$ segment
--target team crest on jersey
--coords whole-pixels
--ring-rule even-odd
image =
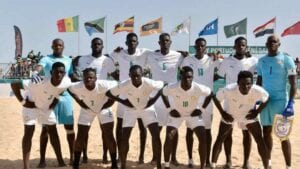
[[[195,96],[191,96],[191,100],[196,100],[198,98]]]
[[[282,64],[284,63],[280,60],[278,60],[277,63],[281,65]]]

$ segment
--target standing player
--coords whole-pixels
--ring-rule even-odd
[[[188,66],[192,68],[194,73],[194,82],[204,85],[208,87],[212,90],[213,90],[214,73],[216,67],[217,69],[221,61],[215,60],[204,53],[206,53],[206,47],[207,41],[203,38],[199,38],[195,40],[195,44],[196,54],[193,56],[188,57],[184,58],[183,63],[182,61],[181,67]],[[210,156],[212,137],[211,133],[211,129],[213,113],[213,107],[211,102],[202,114],[203,121],[205,126],[205,130],[207,142],[207,150],[206,167],[210,167]],[[193,131],[191,128],[187,128],[186,141],[189,159],[188,165],[191,169],[193,166],[192,152],[193,144]],[[201,98],[202,100],[205,98]]]
[[[22,141],[23,159],[24,169],[29,169],[29,161],[31,145],[31,142],[35,126],[34,125],[36,119],[38,119],[40,123],[44,125],[45,128],[49,134],[51,143],[54,149],[57,159],[59,166],[65,166],[62,156],[60,143],[56,127],[56,119],[54,113],[54,108],[58,102],[59,94],[63,92],[66,88],[70,86],[71,82],[67,77],[64,77],[65,73],[65,67],[63,63],[59,62],[52,65],[51,78],[49,79],[47,78],[37,84],[30,83],[30,80],[25,80],[21,83],[15,83],[11,84],[12,89],[16,96],[18,100],[22,103],[23,107],[23,117],[25,124],[25,131],[24,136]],[[22,96],[20,90],[24,87],[26,91],[25,98]]]
[[[90,126],[96,115],[101,125],[103,141],[105,141],[107,147],[110,151],[111,158],[112,164],[111,168],[114,169],[119,168],[117,167],[116,152],[116,143],[113,134],[113,118],[111,110],[106,108],[111,107],[114,102],[106,97],[105,94],[109,89],[117,85],[117,83],[113,81],[97,80],[96,74],[96,69],[88,68],[83,71],[83,82],[79,82],[75,84],[69,88],[70,93],[76,101],[81,107],[80,114],[78,122],[78,132],[77,137],[75,143],[74,157],[73,168],[78,169],[79,165],[81,152],[85,146]]]
[[[238,37],[237,39],[236,37],[234,44],[235,54],[224,59],[220,65],[218,72],[219,76],[225,77],[226,83],[226,85],[237,82],[237,76],[240,71],[245,70],[249,71],[252,73],[254,73],[256,69],[257,59],[254,57],[248,57],[247,52],[247,39],[243,37]],[[243,139],[244,157],[243,168],[246,169],[250,168],[249,163],[249,159],[251,147],[251,137],[249,132],[248,131],[246,126],[238,124],[241,129],[242,127]],[[229,134],[227,136],[224,142],[224,146],[226,157],[226,163],[225,167],[227,168],[231,168],[232,163],[231,162],[231,158],[232,136],[232,129]]]
[[[247,71],[241,71],[238,75],[237,83],[233,83],[228,85],[223,89],[219,90],[217,93],[217,98],[214,98],[214,101],[222,117],[219,128],[219,132],[215,143],[213,148],[212,161],[212,168],[216,168],[216,163],[220,152],[222,147],[222,143],[233,128],[233,122],[242,123],[244,124],[253,136],[257,144],[258,151],[260,155],[263,162],[264,168],[267,169],[268,165],[268,155],[266,145],[263,139],[262,131],[257,116],[266,105],[268,100],[268,93],[262,88],[256,85],[253,85],[253,76],[251,72]],[[257,109],[256,107],[256,101],[262,102]],[[220,101],[225,101],[222,107]]]
[[[123,49],[117,52],[113,52],[111,55],[115,63],[119,65],[119,81],[121,82],[128,79],[128,71],[132,65],[139,65],[143,67],[145,65],[146,57],[148,50],[141,48],[137,48],[138,44],[139,44],[138,37],[135,33],[129,33],[126,38],[126,42],[125,42],[128,48],[125,50]],[[119,151],[120,151],[121,147],[122,129],[123,115],[125,110],[125,106],[121,104],[118,104],[117,111],[117,120],[116,135],[117,143]],[[144,154],[146,141],[147,131],[142,122],[142,119],[138,118],[138,123],[140,134],[140,151],[138,163],[143,165],[144,161]],[[120,96],[124,99],[126,98],[122,95]]]
[[[170,47],[172,42],[169,34],[167,33],[162,33],[159,37],[159,41],[160,49],[159,51],[153,52],[148,53],[147,58],[146,67],[147,65],[150,69],[152,77],[153,80],[157,80],[164,81],[164,83],[173,83],[177,82],[178,78],[178,74],[177,73],[179,69],[179,65],[180,65],[183,58],[181,54],[175,51],[170,50]],[[167,124],[169,113],[162,100],[163,99],[159,99],[155,104],[155,110],[157,114],[160,127],[160,132],[162,128],[162,127],[167,125]],[[178,141],[178,133],[176,133],[174,137],[172,152],[171,163],[172,163],[177,166],[179,165],[179,164],[176,158],[176,153]],[[156,159],[155,155],[152,160],[154,162]]]
[[[171,109],[168,119],[166,134],[166,138],[164,148],[165,168],[169,169],[170,165],[169,163],[175,134],[183,121],[186,121],[186,126],[193,130],[198,138],[199,142],[199,151],[201,164],[200,168],[204,169],[205,165],[207,149],[206,140],[206,136],[205,132],[204,123],[201,116],[203,110],[208,104],[210,100],[211,90],[207,87],[193,82],[193,68],[186,66],[181,68],[181,79],[179,82],[170,84],[163,89],[163,95],[166,101],[166,106],[170,105]],[[203,105],[199,106],[199,101],[201,97],[206,97],[203,103]],[[168,102],[170,98],[171,102]]]
[[[70,157],[70,163],[72,163],[73,157],[73,147],[75,136],[73,125],[73,105],[72,98],[66,90],[60,95],[58,103],[55,108],[55,113],[57,120],[58,124],[63,124],[67,134],[67,139],[69,147]],[[45,77],[49,77],[52,66],[55,62],[61,62],[65,65],[66,75],[72,77],[73,72],[72,63],[71,65],[72,60],[70,57],[63,55],[64,45],[63,40],[59,39],[53,39],[52,44],[53,54],[47,56],[42,58],[39,63],[36,67],[33,76],[33,80],[38,80],[39,78],[38,73],[43,72],[45,73]],[[40,168],[45,168],[46,164],[45,160],[46,148],[48,140],[47,130],[43,127],[42,132],[40,138],[40,162],[38,166]]]
[[[102,79],[106,80],[110,78],[110,75],[115,71],[115,67],[112,59],[104,55],[102,55],[103,45],[103,40],[100,38],[95,37],[91,42],[92,54],[84,56],[79,56],[74,59],[73,62],[74,73],[75,76],[77,80],[82,80],[82,72],[87,68],[94,68],[96,71],[96,76],[98,80]],[[107,163],[108,161],[107,156],[107,152],[108,148],[104,138],[103,132],[102,131],[103,149],[103,163]],[[88,159],[87,154],[87,148],[88,147],[84,147],[83,152],[83,162],[86,163]],[[109,127],[113,128],[114,124],[113,121],[111,121],[107,123],[109,124],[100,123],[100,126],[102,130],[104,130],[103,125],[111,126]],[[110,109],[106,109],[101,112],[105,114],[106,114],[112,110]],[[88,145],[88,135],[86,138],[86,146]]]
[[[286,117],[293,116],[294,112],[293,108],[294,100],[296,93],[297,89],[296,76],[296,67],[292,58],[286,54],[279,52],[280,42],[279,37],[272,35],[267,38],[266,46],[268,49],[268,54],[259,59],[257,67],[257,73],[258,75],[257,84],[260,85],[269,92],[270,96],[270,100],[266,108],[262,111],[260,116],[263,127],[263,131],[264,139],[268,148],[269,156],[271,161],[271,154],[273,144],[272,135],[272,127],[275,114],[281,114]],[[288,139],[281,142],[282,149],[286,164],[286,169],[291,169],[291,145],[289,139]],[[287,86],[288,82],[290,85],[289,95],[288,96]],[[270,160],[269,165],[272,165]]]
[[[129,141],[132,129],[134,126],[137,119],[138,118],[142,119],[143,124],[148,127],[152,136],[152,141],[155,151],[157,159],[157,168],[160,169],[161,167],[161,143],[159,133],[159,129],[156,115],[153,105],[160,95],[160,91],[156,92],[163,87],[163,82],[158,81],[154,81],[150,79],[142,77],[143,73],[142,67],[138,65],[134,65],[130,68],[129,72],[130,79],[122,82],[117,87],[113,88],[107,92],[107,96],[127,106],[124,113],[122,127],[122,134],[121,161],[121,168],[126,169],[126,164],[127,156],[129,149]],[[157,92],[157,94],[152,98],[150,98],[150,94]],[[118,95],[125,95],[127,99],[120,98]]]

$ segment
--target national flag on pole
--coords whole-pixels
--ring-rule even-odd
[[[253,32],[256,38],[259,37],[264,36],[266,34],[273,34],[274,32],[276,19],[275,17],[266,23],[256,28]]]
[[[283,37],[289,35],[296,34],[300,34],[300,21],[298,21],[298,22],[284,30],[284,32],[280,35]]]
[[[229,25],[224,26],[224,32],[226,36],[226,38],[229,38],[236,35],[245,34],[247,33],[247,18],[244,19],[236,23]]]
[[[209,35],[217,34],[218,32],[218,18],[213,21],[209,23],[199,32],[198,36]]]
[[[134,30],[134,16],[133,16],[129,18],[128,19],[117,24],[115,26],[113,34],[120,32],[124,32],[122,31],[129,32],[133,32]]]
[[[104,18],[100,18],[92,21],[85,22],[84,25],[86,30],[90,37],[93,33],[103,33],[104,31],[105,17],[102,17]]]
[[[15,52],[15,59],[19,58],[17,57],[20,56],[22,57],[22,45],[23,47],[22,40],[22,35],[20,29],[16,26],[14,26],[15,36],[15,43],[16,47]]]
[[[174,28],[174,29],[171,33],[171,35],[174,35],[185,32],[185,33],[189,34],[189,31],[191,23],[191,19],[189,18],[188,18],[185,20]]]
[[[145,24],[140,27],[140,36],[145,36],[153,34],[161,33],[162,31],[162,17],[161,16],[160,18],[153,20]]]
[[[79,24],[79,16],[73,16],[75,17],[70,17],[58,20],[57,22],[58,32],[78,32]]]

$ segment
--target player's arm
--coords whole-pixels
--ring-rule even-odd
[[[49,106],[50,107],[48,108],[53,110],[59,101],[59,99],[55,97],[52,102]]]
[[[225,111],[221,105],[220,101],[219,101],[215,95],[212,96],[214,97],[212,97],[215,104],[221,115],[224,120],[228,122],[232,122],[234,120],[232,116]]]
[[[68,91],[70,94],[80,106],[81,107],[85,109],[89,109],[89,107],[85,104],[83,100],[78,97],[77,95],[73,93],[68,89]]]
[[[295,96],[296,96],[297,88],[297,75],[289,75],[288,78],[290,86],[289,98],[290,100],[294,100]]]
[[[268,100],[264,102],[258,101],[256,102],[254,108],[250,110],[248,114],[246,115],[246,119],[251,120],[251,119],[255,119],[261,112],[266,106],[269,100],[268,98]],[[258,105],[258,108],[255,107]]]
[[[17,82],[15,83],[11,83],[11,88],[13,92],[18,100],[22,105],[23,106],[29,108],[36,108],[35,104],[34,103],[34,102],[29,101],[28,98],[23,98],[23,96],[21,94],[21,89],[23,89],[22,83],[21,82]]]
[[[148,102],[147,103],[146,107],[144,108],[147,108],[153,105],[162,94],[162,89],[160,89],[154,97],[150,98]]]
[[[107,102],[102,106],[101,110],[106,109],[110,107],[114,104],[115,101],[114,100],[109,98]]]
[[[117,96],[114,96],[111,92],[110,90],[106,92],[106,96],[115,101],[119,102],[124,105],[128,107],[133,108],[134,107],[128,99],[122,99]]]
[[[76,57],[72,60],[73,70],[72,78],[71,78],[73,82],[82,81],[82,79],[80,71],[78,68],[78,66],[79,60],[81,56],[78,56]]]
[[[262,86],[262,76],[258,75],[257,78],[256,84],[260,86]]]
[[[202,108],[196,108],[191,114],[191,116],[200,116],[203,112],[203,110],[207,107],[211,100],[214,94],[213,93],[212,91],[210,94],[210,95],[207,96],[204,101],[201,107]]]

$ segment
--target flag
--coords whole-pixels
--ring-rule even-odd
[[[16,46],[15,53],[15,59],[19,58],[17,57],[20,56],[22,57],[22,45],[23,47],[22,42],[22,37],[20,29],[16,26],[14,26],[15,36],[15,42]]]
[[[264,36],[266,34],[273,34],[274,32],[276,19],[275,17],[266,23],[256,28],[253,32],[256,38],[262,36]]]
[[[191,23],[191,19],[189,18],[185,20],[181,23],[182,24],[177,25],[171,33],[171,35],[174,35],[185,32],[185,33],[189,34],[189,31]]]
[[[284,30],[284,32],[280,35],[283,37],[287,35],[294,34],[300,34],[300,21],[298,21],[298,22]]]
[[[224,26],[224,32],[226,36],[226,38],[229,38],[236,35],[245,34],[247,33],[247,18],[244,19],[234,24],[230,25],[228,25]]]
[[[79,16],[73,16],[75,17],[70,17],[58,20],[57,22],[58,32],[78,32],[79,22]]]
[[[131,17],[126,20],[115,25],[114,31],[113,34],[120,32],[124,32],[122,31],[129,32],[133,32],[134,30],[134,16]]]
[[[104,28],[105,18],[104,16],[103,18],[101,18],[91,21],[85,22],[84,25],[86,30],[90,37],[93,33],[102,33],[104,32]]]
[[[218,18],[213,21],[209,23],[199,32],[198,36],[209,35],[217,34],[218,32]]]
[[[160,18],[153,20],[145,24],[140,27],[140,36],[145,36],[153,34],[161,33],[162,31],[162,17],[161,16]]]

